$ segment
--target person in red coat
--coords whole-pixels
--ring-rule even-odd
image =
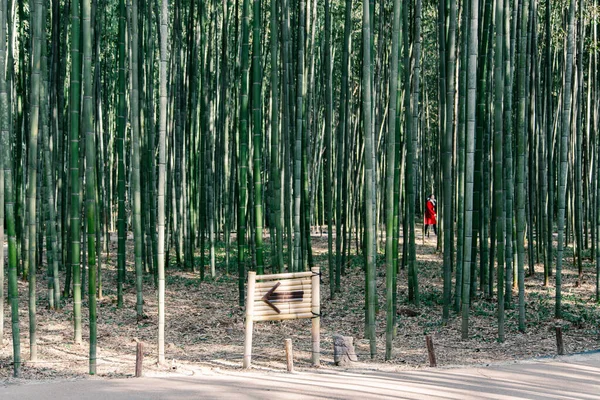
[[[424,224],[425,226],[425,233],[429,238],[428,229],[431,224],[435,235],[437,235],[436,224],[437,224],[436,215],[436,202],[435,197],[432,193],[428,198],[426,203]]]

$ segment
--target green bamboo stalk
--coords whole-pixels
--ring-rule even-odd
[[[478,0],[470,0],[469,14],[468,18],[469,22],[468,31],[467,76],[466,127],[465,192],[465,204],[464,251],[462,297],[462,320],[461,331],[463,340],[468,338],[470,300],[471,278],[470,270],[471,266],[471,255],[473,215],[474,154],[475,150],[475,143],[476,85],[478,42],[479,4]]]
[[[310,114],[308,111],[311,107],[311,97],[306,94],[307,90],[306,86],[309,82],[308,78],[303,87],[303,98],[308,98],[308,102],[302,114],[302,128],[301,181],[301,228],[303,236],[301,240],[302,246],[302,258],[301,269],[308,272],[314,265],[312,254],[311,233],[312,208],[311,204],[315,204],[310,200],[309,163],[310,143],[309,130]]]
[[[136,311],[138,319],[143,318],[143,304],[142,285],[143,277],[142,254],[142,236],[141,203],[140,166],[140,147],[139,92],[138,62],[139,57],[138,48],[139,43],[138,36],[138,6],[137,0],[133,0],[129,5],[131,9],[131,74],[131,114],[132,136],[132,159],[131,174],[133,205],[132,209],[133,213],[134,248],[135,260],[136,282]]]
[[[492,123],[488,112],[484,120],[482,146],[482,175],[481,184],[479,245],[480,249],[480,289],[486,298],[489,298],[493,292],[493,268],[491,272],[489,266],[490,251],[489,247],[490,231],[490,207],[491,175],[490,177],[491,159]],[[488,72],[492,67],[492,52],[488,50],[485,61],[485,78],[483,79],[485,86],[483,104],[484,110],[491,110],[491,78],[492,74]],[[494,41],[490,32],[486,40],[490,42]]]
[[[342,70],[339,110],[339,121],[337,135],[336,164],[336,219],[336,291],[341,292],[341,283],[342,263],[343,255],[342,246],[344,239],[343,230],[346,224],[344,211],[346,204],[343,203],[343,197],[346,193],[345,191],[344,178],[347,174],[347,169],[344,168],[347,161],[345,145],[346,139],[347,125],[346,116],[349,110],[349,83],[348,85],[350,67],[349,63],[350,53],[350,37],[352,26],[352,20],[351,16],[352,8],[352,0],[345,0],[344,22],[344,32],[342,62],[341,66]]]
[[[551,0],[546,0],[545,25],[546,36],[545,45],[545,95],[546,109],[545,113],[546,117],[546,144],[547,148],[546,152],[547,162],[547,191],[546,210],[545,215],[547,220],[546,229],[546,261],[544,269],[544,286],[548,286],[552,269],[552,265],[553,253],[552,255],[553,229],[554,197],[553,189],[554,185],[553,170],[552,140],[553,132],[551,120],[553,103],[552,98],[552,81],[550,78],[552,72],[551,49],[550,21],[551,17]]]
[[[450,8],[448,38],[448,55],[447,78],[445,108],[445,130],[443,142],[443,149],[444,153],[443,160],[443,224],[444,232],[443,236],[444,254],[444,263],[443,267],[444,279],[443,322],[446,324],[449,318],[449,313],[451,298],[451,269],[453,256],[452,239],[454,231],[454,227],[451,213],[453,203],[452,192],[454,185],[452,173],[453,154],[454,116],[455,93],[456,45],[456,31],[457,7],[456,0],[450,0]]]
[[[252,89],[252,109],[253,121],[252,125],[253,133],[253,152],[254,158],[253,167],[254,189],[255,229],[256,270],[259,275],[264,273],[263,247],[262,242],[263,220],[262,179],[261,171],[262,159],[262,118],[261,114],[262,106],[262,98],[261,87],[262,77],[261,54],[261,7],[260,0],[253,0],[253,24],[252,57],[253,91]]]
[[[223,230],[225,245],[225,273],[229,274],[230,255],[229,250],[230,225],[229,196],[230,189],[229,182],[229,161],[230,157],[229,130],[229,114],[227,114],[227,106],[229,102],[228,92],[229,88],[228,48],[229,34],[228,28],[229,18],[229,5],[227,0],[222,0],[223,13],[221,19],[221,62],[220,71],[219,120],[218,126],[221,130],[223,155],[222,174],[222,194],[223,226]]]
[[[126,266],[125,253],[125,246],[127,235],[126,229],[125,212],[125,147],[126,111],[125,84],[125,29],[126,19],[125,0],[119,0],[118,44],[118,104],[117,127],[117,152],[118,156],[117,179],[117,186],[118,217],[117,221],[118,231],[118,272],[117,295],[117,308],[123,308],[123,288],[125,277]]]
[[[450,44],[446,42],[451,39],[447,36],[447,23],[446,18],[448,3],[445,1],[438,1],[436,6],[437,8],[436,22],[437,28],[437,39],[438,61],[437,65],[438,73],[438,113],[439,117],[438,130],[438,137],[439,149],[438,158],[441,162],[445,147],[444,142],[447,121],[446,112],[447,106],[446,102],[447,80],[449,71],[447,71],[447,64],[451,55],[449,49],[447,54],[446,46]],[[443,221],[444,209],[443,204],[442,207],[438,207],[438,213],[442,218],[441,225],[443,231],[444,225]],[[427,169],[424,163],[423,168],[424,175],[428,173]],[[445,233],[440,232],[441,239],[445,238]],[[444,200],[442,194],[441,204]],[[423,159],[427,155],[423,153]],[[423,187],[425,190],[426,183]]]
[[[181,18],[180,14],[181,2],[177,1],[175,4],[173,25],[174,37],[173,45],[174,70],[174,75],[173,84],[175,92],[173,95],[173,104],[172,108],[174,129],[173,133],[174,139],[174,165],[171,167],[174,171],[174,190],[175,196],[172,198],[174,215],[172,220],[173,224],[174,245],[176,256],[177,264],[181,266],[185,262],[184,258],[183,245],[184,238],[183,231],[184,196],[182,195],[183,143],[183,138],[186,133],[181,121],[182,107],[182,99],[184,96],[182,65],[183,63],[181,59],[182,52],[183,40],[181,33]],[[203,117],[201,122],[206,123],[206,118]],[[202,207],[206,208],[206,204]]]
[[[157,216],[158,232],[157,255],[158,285],[158,364],[164,363],[165,358],[164,351],[165,307],[165,204],[166,168],[166,141],[167,119],[167,65],[169,57],[168,50],[168,0],[161,0],[160,17],[160,59],[159,82],[159,147],[158,170],[158,194],[157,198],[158,202]]]
[[[86,252],[87,244],[87,220],[86,215],[85,188],[84,184],[85,176],[85,159],[86,149],[85,132],[80,132],[80,153],[79,166],[80,164],[79,177],[80,187],[79,196],[81,208],[80,213],[80,218],[82,218],[81,233],[81,272],[82,270],[81,279],[81,297],[83,301],[86,296],[86,278],[88,270],[87,251]],[[83,49],[81,46],[81,50],[80,54],[83,54]],[[83,127],[83,122],[80,121],[81,126]],[[81,114],[83,119],[83,108]],[[83,58],[81,61],[83,67]],[[83,85],[81,89],[83,91]]]
[[[392,349],[395,326],[395,309],[394,305],[396,298],[396,270],[394,260],[394,207],[395,193],[393,189],[396,179],[395,175],[396,169],[396,129],[398,86],[399,54],[399,39],[401,8],[401,0],[395,0],[393,8],[392,42],[391,53],[389,95],[389,112],[386,153],[386,185],[387,191],[385,195],[386,217],[386,306],[387,313],[386,330],[386,346],[385,359],[390,360],[392,356]]]
[[[144,168],[147,178],[146,190],[147,194],[147,222],[146,226],[147,232],[147,257],[150,270],[153,274],[155,286],[158,286],[157,261],[157,236],[156,232],[157,220],[157,204],[155,191],[156,185],[155,169],[156,171],[155,150],[155,112],[152,104],[155,98],[154,91],[154,83],[155,65],[153,61],[148,63],[144,63],[145,77],[142,81],[144,84],[144,106],[147,110],[146,117],[146,146],[147,168]],[[145,49],[145,53],[148,58],[154,59],[155,49],[155,43],[152,38],[154,34],[153,26],[155,21],[152,18],[151,5],[147,5],[144,11],[146,27],[145,38],[146,44]]]
[[[239,195],[238,204],[238,279],[239,301],[240,306],[244,305],[245,293],[245,276],[247,244],[246,242],[247,208],[248,195],[247,190],[248,150],[248,111],[249,77],[249,0],[243,0],[242,5],[242,34],[241,57],[241,98],[240,117],[239,140],[239,166],[238,191]]]
[[[546,250],[547,244],[546,238],[547,236],[547,213],[545,209],[545,205],[548,200],[548,188],[547,173],[549,165],[547,163],[546,152],[549,146],[546,137],[546,131],[549,120],[548,97],[545,92],[546,86],[542,89],[541,78],[545,77],[544,73],[546,66],[542,66],[542,61],[536,62],[536,76],[538,77],[536,85],[536,90],[541,99],[541,106],[543,109],[538,130],[538,181],[540,182],[541,190],[538,199],[537,210],[538,226],[536,230],[536,236],[540,249],[544,270],[544,284],[546,284],[547,275],[548,255]],[[540,59],[540,54],[536,55],[536,59]],[[541,56],[541,60],[545,61],[545,57]]]
[[[5,218],[8,238],[8,294],[10,299],[13,352],[13,377],[21,377],[21,355],[18,298],[17,265],[17,254],[15,197],[13,169],[14,154],[10,148],[10,138],[9,103],[8,98],[6,77],[4,73],[0,73],[0,118],[1,144],[0,148],[3,172]],[[0,0],[0,71],[4,71],[6,64],[6,36],[7,14],[7,0]]]
[[[15,170],[16,198],[17,238],[20,249],[21,260],[19,273],[24,281],[28,280],[29,266],[29,236],[28,232],[29,228],[27,215],[28,211],[27,202],[25,198],[28,173],[27,146],[23,145],[28,141],[25,136],[29,129],[29,120],[25,117],[29,112],[30,103],[26,101],[28,95],[31,88],[26,74],[20,74],[18,82],[19,89],[17,102],[24,105],[17,110],[17,121],[16,126],[21,127],[16,132],[16,136],[15,145],[17,154],[17,158],[15,164]],[[18,13],[19,20],[26,20],[23,2],[19,2]],[[25,54],[26,50],[25,45],[26,40],[19,40],[19,54]],[[25,62],[25,57],[19,57],[19,71],[26,71]],[[33,27],[33,18],[35,14],[35,8],[33,8],[29,27]],[[21,35],[25,35],[25,31],[23,27]]]
[[[399,63],[396,74],[398,75],[396,88],[397,92],[396,97],[396,104],[395,143],[395,162],[394,183],[393,188],[394,192],[393,209],[393,256],[394,270],[392,286],[393,288],[393,309],[394,321],[393,336],[396,337],[398,332],[397,316],[398,296],[397,286],[398,274],[400,270],[399,259],[400,214],[402,209],[402,182],[404,170],[404,144],[402,140],[404,121],[402,117],[407,115],[407,111],[404,107],[406,98],[408,94],[404,89],[403,74],[405,69],[403,53],[404,39],[406,35],[403,30],[399,30],[398,45],[398,55]],[[400,8],[399,13],[401,18],[403,17],[405,8],[403,2],[400,2]]]
[[[488,71],[487,57],[490,32],[490,27],[492,11],[491,1],[487,0],[480,5],[483,6],[482,20],[478,33],[480,39],[478,54],[477,87],[476,132],[474,184],[473,213],[473,223],[471,263],[471,299],[473,299],[477,291],[477,253],[481,247],[479,270],[479,286],[481,291],[485,293],[488,279],[487,252],[487,238],[483,236],[487,222],[484,208],[486,184],[484,180],[484,174],[486,170],[488,148],[485,135],[489,136],[488,117],[486,111],[486,103],[488,95],[487,85]]]
[[[206,150],[205,154],[206,188],[206,206],[208,227],[209,247],[209,257],[211,277],[213,280],[216,276],[215,249],[215,237],[216,213],[214,197],[215,197],[215,178],[214,157],[216,146],[213,132],[215,132],[214,119],[215,114],[213,105],[215,101],[213,96],[209,96],[209,92],[213,91],[213,84],[214,80],[212,79],[214,66],[210,60],[213,52],[214,34],[215,12],[213,7],[209,7],[206,14],[209,16],[208,31],[207,37],[211,40],[205,40],[206,47],[205,52],[207,59],[206,66],[203,70],[204,74],[202,87],[203,109],[203,121],[206,125],[205,130],[208,134],[205,142]],[[185,169],[183,172],[185,177]]]
[[[418,269],[416,263],[416,242],[415,227],[417,187],[416,187],[418,168],[417,151],[418,141],[420,80],[421,76],[421,34],[422,4],[421,0],[417,0],[416,5],[414,19],[415,33],[413,46],[414,46],[414,68],[412,95],[410,137],[407,137],[408,149],[407,165],[408,213],[408,251],[409,299],[415,305],[419,305]]]
[[[464,189],[465,167],[465,135],[466,111],[467,57],[467,40],[468,36],[466,33],[469,2],[467,0],[463,0],[463,6],[461,22],[461,36],[460,57],[459,80],[458,86],[459,92],[458,111],[457,146],[457,204],[457,257],[456,262],[455,285],[454,309],[459,314],[462,297],[464,234]]]
[[[533,50],[538,48],[537,29],[537,3],[531,3],[529,10],[529,25],[526,38],[527,48],[526,64],[531,72],[526,75],[526,87],[528,87],[530,92],[530,100],[528,104],[529,114],[526,130],[527,139],[529,144],[528,149],[527,171],[528,175],[527,181],[528,187],[526,195],[526,202],[528,254],[528,276],[535,276],[535,263],[539,261],[539,255],[541,247],[541,242],[536,238],[534,244],[534,230],[538,236],[542,233],[539,224],[539,219],[535,213],[540,209],[536,205],[543,194],[543,186],[541,182],[536,179],[536,166],[535,151],[536,147],[541,148],[540,144],[536,142],[539,116],[539,65],[537,61],[537,51]],[[541,169],[541,166],[537,166],[537,169]],[[540,189],[536,190],[536,186]]]
[[[562,123],[560,147],[560,170],[558,192],[558,234],[557,255],[556,270],[555,315],[556,318],[562,318],[562,267],[564,247],[565,209],[567,186],[569,140],[571,125],[571,108],[572,90],[571,86],[572,82],[574,41],[575,0],[570,0],[569,13],[566,55],[566,63],[563,95],[562,116]]]
[[[513,128],[513,111],[512,107],[513,91],[513,72],[514,52],[511,42],[515,34],[510,24],[511,14],[515,13],[514,8],[506,7],[505,18],[505,45],[504,49],[505,63],[505,88],[504,97],[505,101],[504,120],[504,147],[503,152],[504,162],[505,220],[505,292],[504,299],[506,308],[510,308],[512,303],[513,247],[513,203],[514,195],[512,130]]]
[[[576,53],[577,57],[576,64],[576,79],[574,86],[576,97],[574,101],[575,117],[575,133],[574,137],[575,143],[575,157],[573,174],[575,190],[574,191],[574,225],[575,241],[574,256],[577,264],[578,274],[578,286],[582,284],[583,278],[582,250],[583,242],[583,236],[587,237],[583,230],[582,203],[587,201],[583,197],[582,181],[586,180],[586,176],[582,170],[582,142],[583,138],[582,125],[582,113],[583,103],[582,99],[583,87],[583,73],[582,69],[584,32],[582,17],[583,2],[580,0],[577,12],[578,41]]]
[[[200,247],[200,278],[203,282],[205,275],[205,256],[206,222],[206,202],[207,193],[206,188],[207,173],[202,173],[200,177],[199,200],[199,225]],[[206,7],[201,5],[201,14],[200,18],[201,22],[197,41],[200,41],[201,54],[200,61],[202,67],[201,71],[198,75],[198,79],[204,84],[205,78],[206,63],[205,59],[206,55],[204,50],[206,41],[204,32],[204,28],[206,17]],[[206,118],[201,115],[206,107],[206,99],[207,85],[202,84],[201,93],[201,100],[197,105],[196,113],[199,120],[199,129],[206,132]],[[206,151],[208,135],[202,135],[199,141],[198,169],[203,172],[206,168]],[[174,40],[180,41],[180,30],[177,24],[174,24]],[[179,12],[179,3],[176,3],[175,15],[177,16]],[[169,152],[171,158],[173,153]],[[174,56],[178,57],[177,52]],[[167,163],[171,164],[170,159]]]
[[[518,60],[518,74],[517,78],[518,102],[517,145],[516,191],[517,225],[518,282],[519,292],[519,331],[524,332],[525,328],[524,280],[524,260],[525,256],[524,241],[525,219],[525,164],[526,114],[527,99],[529,95],[525,77],[526,69],[528,20],[529,14],[529,0],[523,0],[522,11],[522,15],[519,20],[520,28],[520,38]],[[529,243],[530,248],[534,243]]]
[[[229,87],[228,46],[229,35],[228,30],[229,17],[228,0],[223,0],[222,33],[221,60],[222,64],[221,69],[221,90],[220,117],[223,135],[223,148],[224,152],[223,163],[223,179],[224,183],[223,198],[225,252],[225,268],[226,274],[229,274],[230,266],[230,245],[232,213],[230,202],[230,198],[232,190],[232,185],[230,185],[231,176],[230,161],[231,157],[229,123],[230,118],[228,110],[228,106],[230,102]]]
[[[29,254],[29,264],[30,270],[28,274],[29,286],[29,322],[30,344],[30,361],[37,361],[37,347],[36,300],[37,240],[36,220],[37,212],[36,204],[38,149],[40,102],[41,58],[42,22],[42,0],[35,0],[35,16],[33,16],[32,67],[30,101],[30,127],[28,149],[28,196]]]
[[[281,186],[280,163],[279,155],[280,149],[279,128],[279,80],[278,57],[278,24],[277,17],[279,10],[277,0],[271,2],[270,38],[271,50],[271,61],[270,59],[271,72],[271,176],[273,191],[272,207],[273,211],[273,221],[275,225],[275,250],[276,254],[272,255],[275,259],[272,264],[276,266],[277,272],[282,273],[284,268],[283,249],[283,242],[281,212]]]
[[[4,290],[5,272],[5,255],[4,251],[5,229],[5,200],[4,167],[4,162],[0,160],[0,244],[1,242],[0,251],[0,331],[0,346],[4,346],[4,300],[5,294]],[[0,30],[5,32],[5,25],[2,24],[4,16],[4,11],[2,3],[0,1]],[[5,65],[5,49],[0,48],[0,65]],[[4,143],[4,138],[0,136],[0,144],[3,149],[9,147],[9,143]],[[1,154],[3,161],[5,156],[5,155],[3,150]],[[6,78],[0,78],[3,80]]]
[[[80,36],[80,17],[79,2],[74,2],[71,6],[71,78],[69,94],[70,114],[71,118],[70,125],[70,175],[71,197],[70,222],[71,232],[71,264],[73,279],[73,304],[74,326],[74,342],[79,345],[82,341],[81,312],[81,276],[80,253],[80,201],[79,158],[80,117],[81,77]]]
[[[371,27],[370,8],[368,2],[363,1],[363,23],[362,30],[363,34],[362,45],[363,52],[362,83],[362,101],[364,144],[364,196],[365,218],[365,244],[364,244],[366,271],[366,331],[365,336],[369,338],[371,359],[376,355],[375,318],[376,283],[374,246],[375,234],[373,221],[374,215],[373,203],[375,184],[373,170],[374,166],[372,154],[374,144],[372,120],[372,108],[371,103],[372,99],[371,80]]]
[[[334,260],[332,231],[333,227],[332,221],[333,217],[332,192],[333,188],[332,177],[333,152],[332,133],[333,100],[332,85],[332,67],[331,44],[331,22],[330,0],[325,0],[325,39],[324,48],[325,88],[325,165],[324,173],[325,216],[327,223],[328,249],[328,265],[330,284],[330,298],[333,299],[336,287],[336,266]]]
[[[598,182],[598,177],[600,177],[600,165],[598,165],[598,161],[600,158],[600,135],[596,135],[596,142],[595,163],[596,167],[595,192],[596,199],[595,218],[596,229],[595,233],[595,237],[592,243],[593,249],[595,246],[596,268],[596,279],[595,298],[596,302],[600,302],[600,185]],[[598,105],[599,94],[598,91],[599,84],[598,83],[598,51],[594,55],[594,104]],[[593,119],[594,123],[594,131],[598,132],[599,113],[600,111],[597,106],[594,109],[594,115]],[[597,48],[598,41],[597,38],[598,24],[594,24],[593,29],[593,40],[594,48]],[[598,0],[594,0],[595,7],[598,7]]]
[[[494,142],[493,140],[494,180],[494,214],[496,233],[497,251],[497,274],[498,318],[498,338],[499,342],[504,342],[504,242],[505,238],[503,213],[504,209],[503,166],[503,100],[505,81],[504,59],[505,41],[504,35],[505,11],[505,6],[504,1],[508,4],[509,0],[503,0],[501,1],[496,1],[495,9],[496,29],[496,40],[494,66],[494,88],[495,92],[494,117]]]
[[[294,154],[294,166],[293,170],[294,182],[294,206],[293,210],[294,226],[294,248],[293,271],[300,271],[302,267],[303,253],[301,244],[306,240],[305,233],[301,231],[301,205],[302,193],[301,189],[302,171],[302,154],[303,122],[304,104],[303,106],[304,80],[305,19],[306,0],[300,0],[298,18],[297,57],[297,81],[296,120]]]
[[[208,136],[206,144],[206,155],[205,159],[206,165],[205,169],[206,173],[207,189],[207,214],[208,218],[209,248],[209,257],[211,278],[215,280],[216,276],[215,234],[215,224],[216,226],[215,216],[216,212],[214,198],[215,194],[214,161],[215,146],[212,132],[215,132],[214,123],[213,101],[211,97],[210,101],[204,101],[207,116],[206,120],[209,120]],[[208,97],[208,86],[203,84],[204,98]],[[187,173],[184,168],[183,173],[183,179],[185,182]],[[187,213],[187,207],[183,206],[185,213]],[[207,75],[211,75],[210,69]],[[184,152],[184,159],[186,155]],[[185,193],[183,197],[185,200]]]
[[[57,241],[56,222],[56,215],[54,205],[54,192],[55,188],[53,176],[53,169],[50,155],[49,134],[48,129],[43,129],[41,137],[42,141],[44,168],[43,177],[45,181],[46,195],[46,202],[45,206],[47,210],[47,218],[46,222],[47,234],[47,244],[48,250],[47,255],[48,269],[52,271],[51,276],[52,280],[48,283],[49,287],[49,306],[51,309],[60,308],[60,289],[59,284],[60,280],[59,273],[59,255]],[[42,120],[46,117],[42,116]]]
[[[90,331],[89,344],[89,371],[90,375],[96,374],[97,321],[96,286],[96,246],[95,242],[96,234],[96,178],[95,174],[96,162],[96,153],[94,123],[92,79],[92,38],[91,15],[91,0],[82,0],[83,68],[83,132],[85,136],[86,144],[86,201],[88,260],[89,269],[88,284],[89,326]]]
[[[41,40],[41,74],[42,78],[40,84],[40,118],[41,124],[39,136],[42,142],[41,157],[39,164],[42,177],[39,181],[40,186],[46,191],[39,190],[38,196],[45,195],[45,201],[39,202],[38,206],[45,217],[46,224],[47,270],[47,279],[48,305],[49,309],[54,309],[58,306],[59,302],[55,302],[55,277],[58,284],[58,261],[55,252],[57,247],[56,234],[54,202],[54,193],[53,174],[54,170],[51,163],[45,160],[47,150],[50,161],[48,140],[49,132],[48,117],[49,117],[48,94],[48,68],[47,49],[46,40]],[[43,5],[42,16],[43,20],[46,21],[47,7]],[[43,241],[39,241],[39,249],[43,247]],[[40,235],[43,235],[43,229],[40,229]]]
[[[281,24],[282,28],[281,42],[282,50],[283,84],[283,100],[282,129],[284,154],[283,165],[284,175],[283,179],[284,187],[283,203],[285,206],[283,216],[285,224],[287,251],[287,262],[289,271],[293,271],[294,248],[292,230],[292,178],[291,155],[292,149],[291,142],[293,122],[292,96],[292,70],[289,43],[289,13],[287,0],[282,0],[281,4],[282,18]]]

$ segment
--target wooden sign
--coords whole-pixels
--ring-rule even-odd
[[[311,271],[305,272],[264,275],[257,275],[253,270],[248,273],[248,285],[246,301],[245,340],[243,367],[248,369],[251,364],[253,325],[254,321],[276,321],[298,319],[312,319],[312,361],[314,366],[320,366],[320,278],[319,267],[313,267]]]

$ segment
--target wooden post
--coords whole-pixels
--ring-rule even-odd
[[[293,361],[293,355],[292,340],[290,339],[285,339],[285,347],[287,366],[287,371],[291,373],[294,372]]]
[[[311,332],[312,336],[312,360],[313,366],[317,367],[320,366],[320,267],[313,267],[311,270],[313,274],[312,279],[312,298],[311,302],[313,315]]]
[[[555,327],[556,331],[556,335],[557,351],[558,355],[563,355],[565,354],[562,333],[562,327],[558,326]]]
[[[142,342],[137,342],[136,355],[135,378],[136,377],[142,377],[143,354],[143,346]]]
[[[435,367],[437,366],[433,343],[431,336],[427,335],[426,336],[426,344],[428,352],[429,358],[430,367]]]
[[[245,340],[243,362],[243,368],[245,369],[250,368],[251,364],[252,341],[253,327],[254,298],[255,294],[256,275],[256,271],[248,271],[248,284],[246,298],[246,309],[245,332]]]

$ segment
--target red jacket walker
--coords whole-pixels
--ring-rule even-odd
[[[424,220],[425,225],[434,225],[437,223],[436,218],[435,206],[431,200],[428,200],[426,203],[425,218],[425,222]]]

